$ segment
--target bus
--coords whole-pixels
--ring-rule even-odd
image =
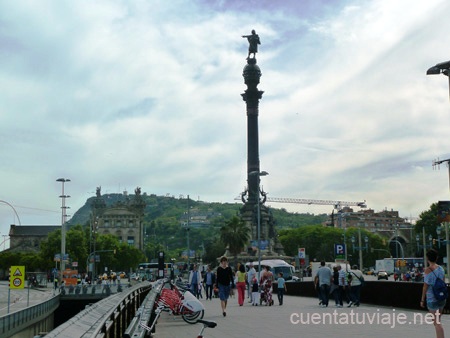
[[[157,279],[158,275],[158,263],[152,262],[148,263],[139,263],[137,273],[142,281],[144,279],[151,281],[153,281]],[[173,266],[172,263],[164,263],[164,277],[172,277]]]

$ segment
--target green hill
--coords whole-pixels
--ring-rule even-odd
[[[164,250],[171,257],[180,257],[187,247],[188,235],[190,240],[189,248],[195,251],[195,255],[200,255],[214,247],[218,250],[217,246],[220,228],[227,221],[239,213],[242,203],[223,203],[196,201],[182,197],[150,195],[143,193],[142,197],[146,203],[144,222],[145,243],[147,256],[151,258],[156,256],[158,250]],[[275,220],[276,230],[301,227],[307,225],[318,225],[326,221],[328,215],[324,214],[319,215],[292,213],[288,212],[284,209],[270,208]],[[86,202],[73,216],[69,222],[69,226],[79,225],[89,226],[91,209],[91,204],[96,197],[91,197]],[[135,195],[111,194],[101,195],[109,207],[118,202],[125,202]],[[186,230],[187,214],[188,206],[190,211],[189,234]]]

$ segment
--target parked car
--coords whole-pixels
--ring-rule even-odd
[[[380,280],[380,279],[384,279],[388,280],[388,273],[386,271],[382,270],[381,270],[379,271],[378,271],[377,275],[377,279]]]

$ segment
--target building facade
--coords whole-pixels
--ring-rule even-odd
[[[61,229],[61,226],[43,225],[34,225],[30,226],[24,225],[19,225],[19,226],[12,224],[10,227],[9,235],[10,241],[10,252],[39,252],[41,242],[46,239],[51,232]]]
[[[107,206],[105,201],[101,195],[101,188],[97,188],[97,194],[91,206],[91,234],[113,235],[122,243],[126,243],[130,246],[133,246],[140,250],[144,250],[144,229],[143,222],[146,203],[141,195],[141,190],[139,187],[135,189],[135,194],[132,198],[125,195],[125,201],[119,201],[111,206]]]

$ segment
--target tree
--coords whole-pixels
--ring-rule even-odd
[[[284,248],[286,255],[291,256],[296,256],[298,252],[298,248],[305,248],[306,253],[309,257],[310,261],[319,260],[331,261],[335,261],[334,250],[334,245],[347,243],[347,252],[349,261],[353,264],[358,264],[358,254],[356,249],[354,252],[350,239],[353,236],[358,239],[358,228],[352,227],[344,230],[339,228],[312,225],[310,226],[303,226],[295,229],[283,230],[279,231],[279,239]],[[375,260],[379,258],[380,251],[370,249],[382,249],[383,251],[388,249],[387,245],[380,236],[362,229],[360,236],[369,238],[368,249],[363,251],[363,259],[366,266],[374,265]]]
[[[89,244],[88,237],[87,239],[86,234],[81,225],[76,225],[68,230],[66,234],[66,252],[69,256],[71,262],[78,262],[79,269],[86,271],[86,257],[88,256]]]
[[[218,265],[218,261],[217,258],[221,256],[225,253],[226,247],[222,241],[218,238],[217,238],[213,241],[207,242],[205,246],[205,254],[203,257],[203,262],[211,264],[211,268],[213,268]]]
[[[432,235],[433,238],[438,238],[436,230],[441,223],[438,217],[438,203],[433,203],[428,210],[422,212],[419,216],[419,220],[416,222],[415,229],[416,234],[418,234],[420,239],[419,240],[420,245],[423,245],[422,241],[423,235],[421,235],[425,232],[426,236]],[[438,250],[440,258],[446,256],[446,251],[445,246],[441,245],[441,248],[436,247],[434,248]],[[423,254],[421,252],[417,254],[420,256]],[[428,238],[425,240],[428,241]]]
[[[250,236],[250,230],[242,220],[238,216],[233,216],[220,230],[220,237],[223,243],[228,247],[231,254],[235,257],[236,264],[237,266],[237,256],[245,247],[249,240]]]
[[[434,238],[437,237],[436,230],[437,226],[439,226],[440,222],[438,218],[438,203],[433,203],[428,210],[424,211],[419,215],[419,219],[416,223],[415,228],[415,232],[418,234],[422,234],[424,228],[426,235],[431,234]]]

